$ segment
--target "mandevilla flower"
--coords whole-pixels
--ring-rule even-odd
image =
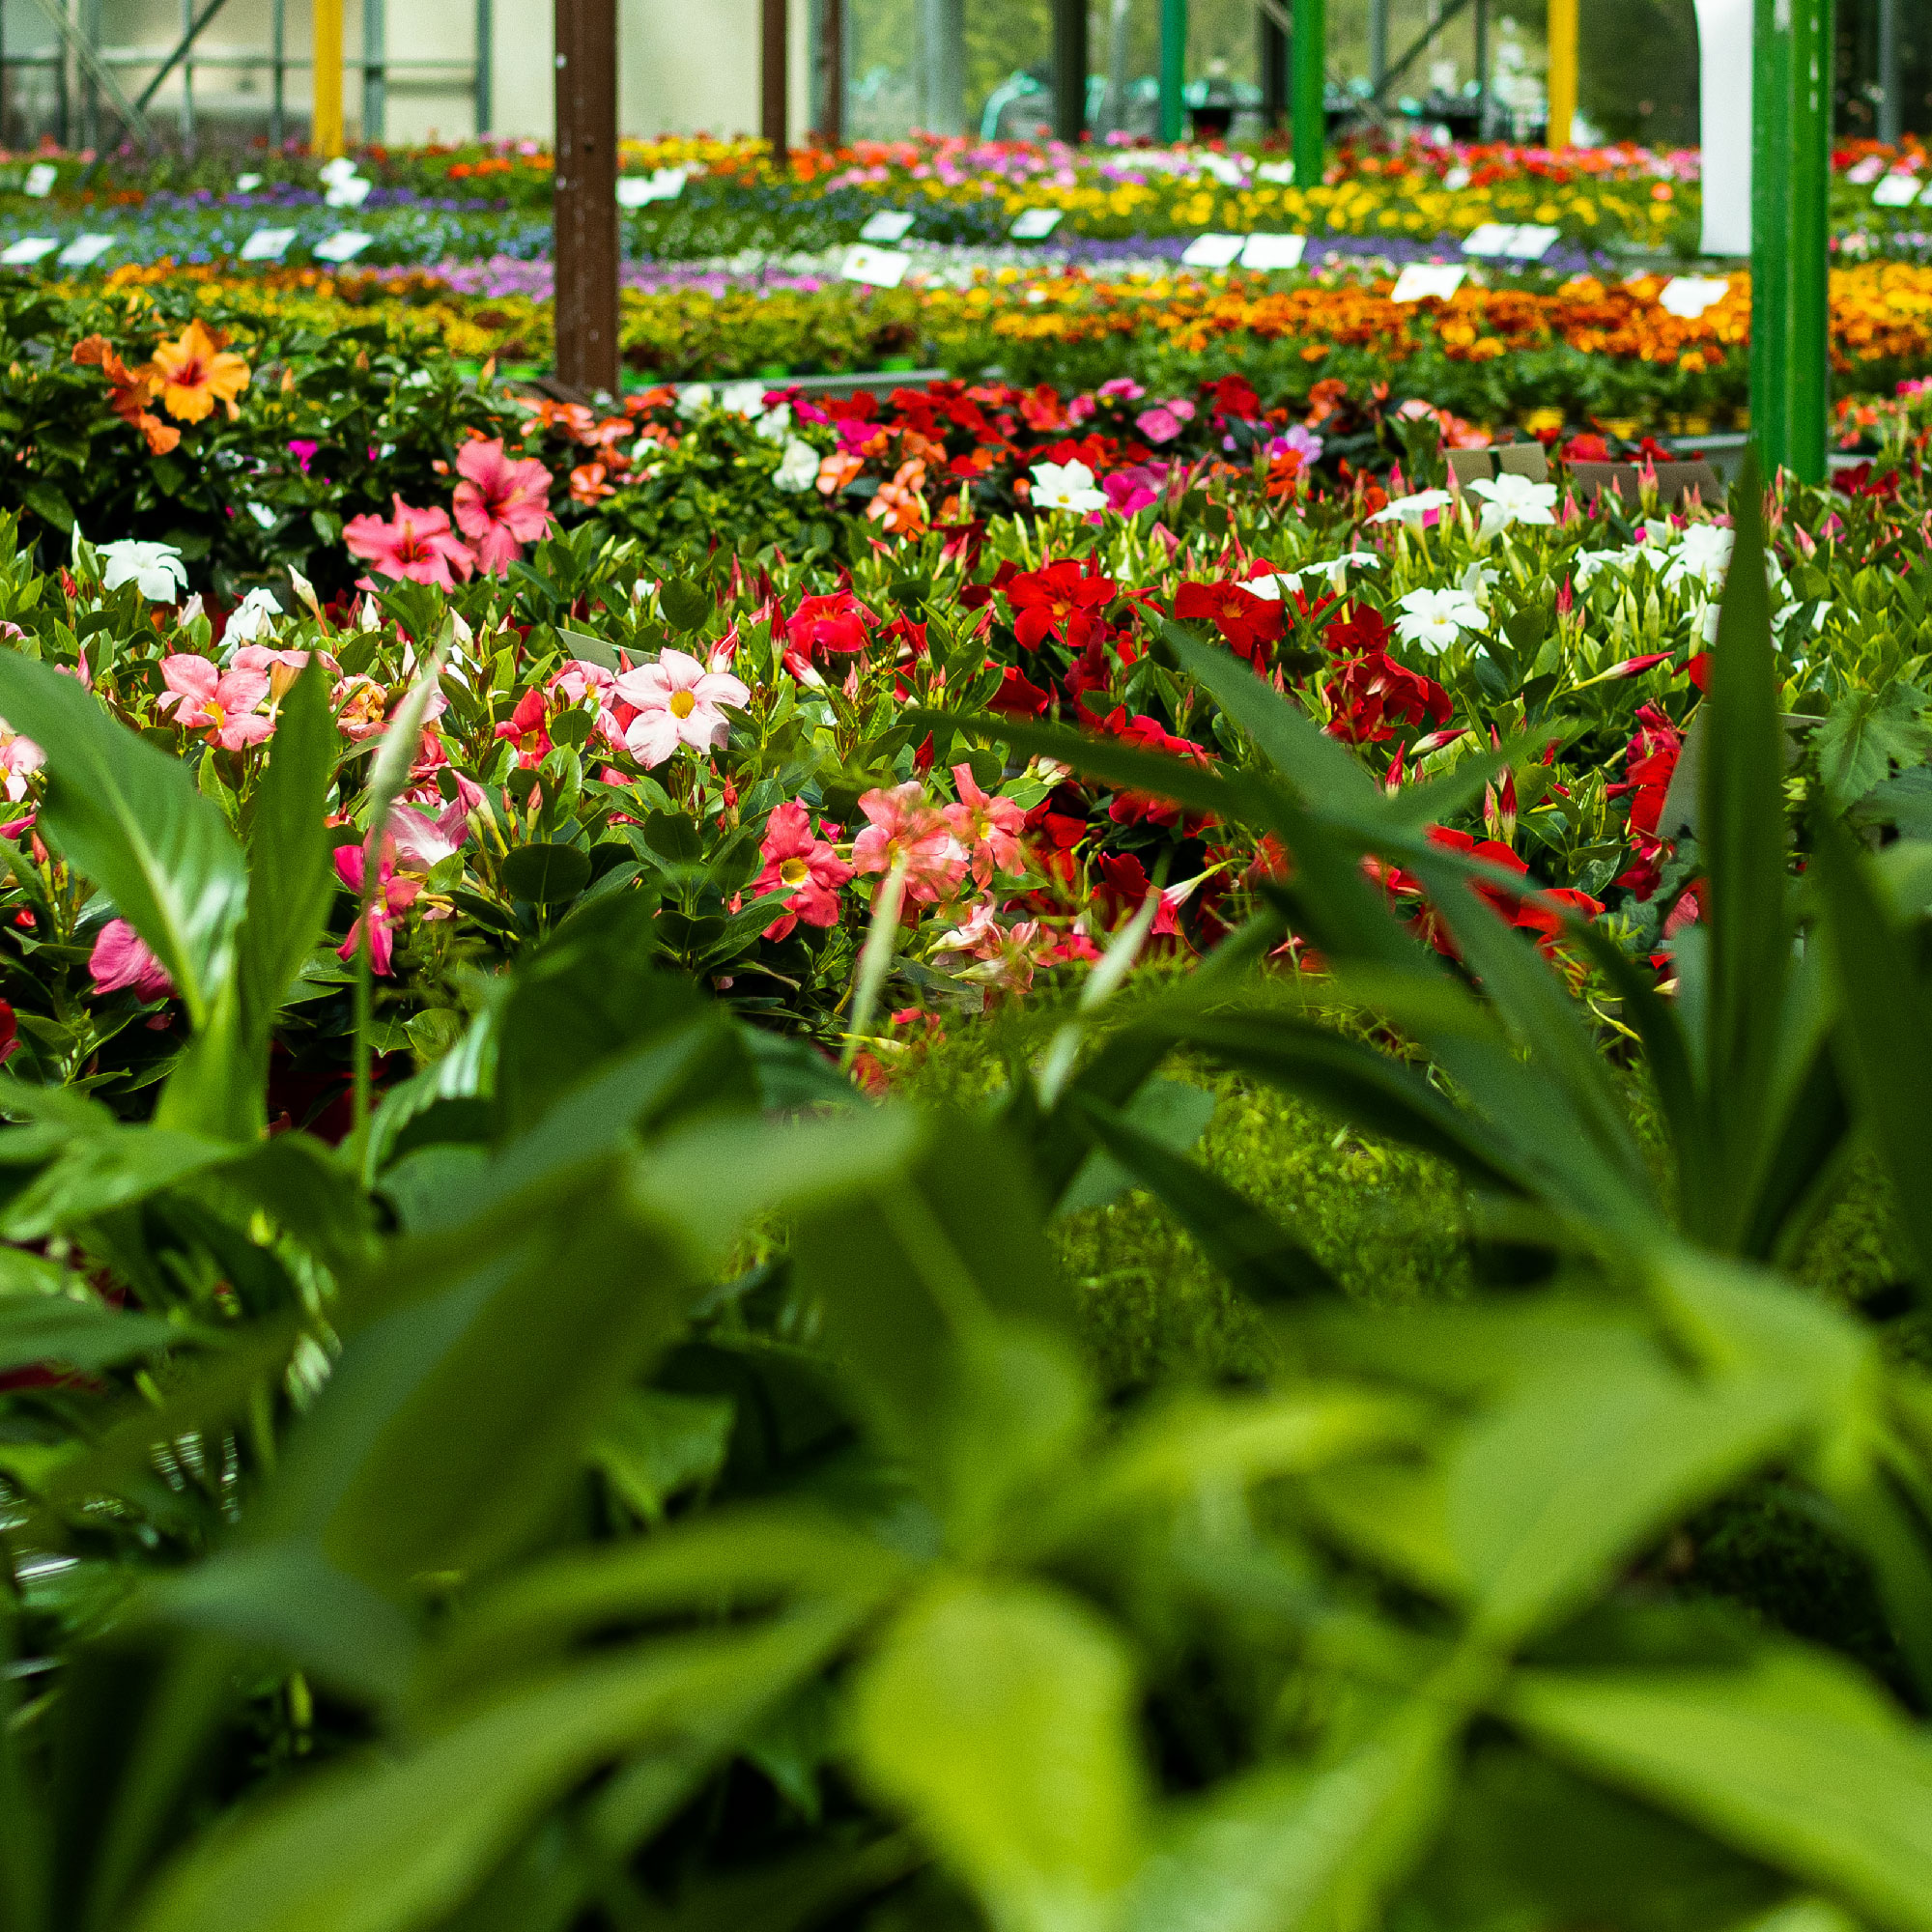
[[[927,800],[919,782],[910,781],[889,789],[875,788],[862,795],[858,803],[868,822],[853,842],[852,865],[857,874],[886,873],[895,867],[902,868],[909,897],[930,903],[951,895],[967,870],[967,856],[942,811]]]
[[[1032,466],[1033,488],[1030,500],[1037,508],[1067,511],[1082,514],[1103,511],[1109,506],[1106,497],[1095,486],[1094,472],[1085,464],[1075,460],[1062,465],[1044,462]]]
[[[125,539],[99,546],[99,554],[104,567],[102,582],[104,589],[111,590],[133,582],[143,596],[156,602],[174,602],[186,587],[186,573],[180,549],[163,543]]]
[[[90,954],[89,967],[95,991],[100,994],[131,987],[144,1004],[173,995],[172,980],[158,960],[127,921],[116,917],[102,928]]]
[[[167,689],[157,708],[173,714],[176,723],[190,728],[201,728],[225,749],[236,750],[265,741],[273,731],[273,722],[256,709],[269,695],[270,679],[257,669],[232,668],[224,672],[208,660],[190,653],[176,653],[161,660],[161,671]]]
[[[836,923],[838,914],[838,891],[854,877],[854,868],[840,860],[827,837],[813,837],[809,809],[794,800],[777,806],[768,818],[759,852],[764,863],[751,889],[755,897],[781,892],[787,893],[787,909],[765,929],[764,937],[777,941],[787,936],[800,922],[823,929]],[[837,837],[837,828],[821,824],[820,833]]]
[[[638,709],[626,731],[625,743],[632,755],[648,768],[666,762],[682,743],[699,751],[724,749],[730,726],[720,706],[742,707],[750,701],[751,692],[741,680],[727,673],[708,670],[702,662],[675,649],[666,649],[656,663],[619,675],[614,684],[616,695]]]
[[[1443,590],[1421,588],[1406,593],[1398,602],[1399,614],[1395,627],[1399,639],[1437,653],[1453,643],[1463,632],[1485,629],[1488,617],[1472,596],[1460,589]]]

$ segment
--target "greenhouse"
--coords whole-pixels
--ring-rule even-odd
[[[1932,1932],[1932,26],[1894,0],[14,0],[0,9],[0,1932]]]

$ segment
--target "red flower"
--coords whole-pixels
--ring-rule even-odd
[[[539,765],[553,747],[547,728],[547,709],[544,693],[533,686],[523,696],[509,719],[495,726],[495,736],[500,740],[509,739],[516,747],[520,766],[529,769]]]
[[[1084,645],[1094,622],[1093,613],[1112,603],[1117,587],[1112,580],[1085,572],[1078,564],[1068,560],[1043,566],[1040,570],[1011,578],[1004,587],[1015,613],[1015,636],[1022,648],[1036,651],[1047,637],[1056,636],[1076,650]],[[1071,633],[1077,628],[1083,634],[1076,638]]]
[[[1181,584],[1174,604],[1174,617],[1182,621],[1211,621],[1234,652],[1252,662],[1258,660],[1261,644],[1278,642],[1283,633],[1284,614],[1280,602],[1262,599],[1236,582],[1208,583],[1190,582]]]
[[[1210,401],[1212,413],[1216,419],[1230,416],[1252,421],[1263,413],[1258,392],[1245,378],[1237,374],[1232,374],[1204,386],[1204,393]]]
[[[793,650],[808,658],[815,652],[855,653],[867,648],[872,615],[850,591],[805,598],[786,626],[786,637]]]
[[[765,864],[753,883],[753,892],[758,896],[781,891],[788,893],[787,909],[765,929],[765,937],[775,940],[785,938],[800,921],[819,928],[831,927],[838,918],[838,891],[854,877],[853,868],[838,859],[832,844],[811,835],[810,813],[802,804],[792,800],[779,806],[771,812],[759,849]],[[837,830],[821,825],[822,832]]]
[[[1349,744],[1382,742],[1394,737],[1399,729],[1414,728],[1427,722],[1446,726],[1453,707],[1444,688],[1427,677],[1411,671],[1378,651],[1343,663],[1331,675],[1325,691],[1331,713],[1326,731]]]
[[[1369,653],[1385,652],[1392,636],[1391,628],[1380,612],[1367,605],[1355,604],[1348,617],[1338,615],[1329,621],[1323,631],[1323,646],[1340,657],[1354,652]]]
[[[988,709],[1005,714],[1016,716],[1037,716],[1045,712],[1050,701],[1049,693],[1031,683],[1014,666],[1004,667],[1002,685],[988,701]]]
[[[1629,836],[1638,861],[1615,881],[1629,888],[1638,899],[1649,899],[1661,882],[1661,858],[1669,843],[1658,835],[1662,811],[1682,748],[1682,735],[1665,714],[1655,706],[1645,705],[1636,711],[1637,728],[1626,752],[1627,782],[1605,786],[1606,796],[1629,795]]]

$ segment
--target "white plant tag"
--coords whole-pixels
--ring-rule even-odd
[[[1460,265],[1411,264],[1403,269],[1391,293],[1390,300],[1397,303],[1410,302],[1432,298],[1446,299],[1453,296],[1466,275],[1467,270]]]
[[[895,288],[900,285],[911,266],[911,257],[904,252],[861,243],[849,248],[841,264],[840,274],[843,279],[884,288]]]
[[[1224,269],[1234,264],[1243,251],[1247,240],[1244,236],[1209,232],[1200,235],[1190,242],[1179,259],[1183,265],[1196,268]]]
[[[1300,266],[1304,258],[1307,237],[1292,234],[1257,233],[1247,237],[1240,257],[1241,267],[1257,270],[1291,270]]]

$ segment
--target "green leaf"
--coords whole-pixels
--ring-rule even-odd
[[[48,1295],[0,1298],[0,1374],[47,1363],[91,1373],[152,1353],[192,1338],[192,1332],[156,1317],[125,1313],[94,1303]]]
[[[1211,1261],[1239,1292],[1264,1305],[1340,1293],[1334,1278],[1309,1251],[1271,1217],[1204,1167],[1180,1154],[1118,1112],[1088,1101],[1083,1108],[1102,1148],[1177,1216]]]
[[[1009,1932],[1096,1932],[1110,1923],[1138,1861],[1144,1797],[1132,1732],[1133,1683],[1126,1660],[1113,1634],[1075,1601],[1035,1583],[959,1583],[936,1587],[895,1626],[857,1686],[850,1721],[862,1775],[887,1802],[915,1818],[950,1864],[977,1890],[992,1922]]]
[[[516,847],[504,860],[501,870],[503,886],[514,897],[544,905],[561,904],[575,898],[591,880],[591,863],[587,854],[577,847],[554,843],[534,843]]]
[[[1676,1815],[1691,1819],[1724,1841],[1836,1898],[1861,1918],[1890,1932],[1932,1932],[1932,1749],[1868,1682],[1841,1661],[1789,1647],[1767,1650],[1750,1669],[1734,1671],[1520,1673],[1506,1695],[1502,1714],[1557,1756]]]
[[[819,1662],[846,1630],[842,1618],[823,1613],[795,1619],[747,1637],[692,1640],[635,1651],[519,1690],[410,1751],[346,1764],[310,1777],[197,1843],[162,1876],[129,1932],[399,1932],[440,1923],[478,1889],[544,1810],[589,1773],[620,1756],[644,1758],[668,1774],[665,1785],[675,1800],[775,1700]]]
[[[1321,1773],[1270,1768],[1248,1774],[1191,1808],[1150,1861],[1131,1896],[1125,1932],[1298,1932],[1378,1922],[1378,1903],[1425,1847],[1448,1793],[1453,1719],[1423,1707],[1406,1714],[1365,1745]]]
[[[198,794],[185,765],[114,722],[78,681],[12,651],[0,651],[0,714],[47,753],[48,787],[42,821],[75,867],[104,891],[167,970],[195,1025],[202,1025],[232,968],[237,932],[245,909],[247,885],[242,857],[218,809]]]
[[[1816,753],[1820,777],[1832,800],[1842,810],[1862,799],[1890,776],[1894,766],[1902,769],[1922,765],[1932,748],[1932,730],[1925,725],[1926,695],[1909,686],[1889,683],[1881,689],[1854,689],[1833,703],[1816,733]]]

